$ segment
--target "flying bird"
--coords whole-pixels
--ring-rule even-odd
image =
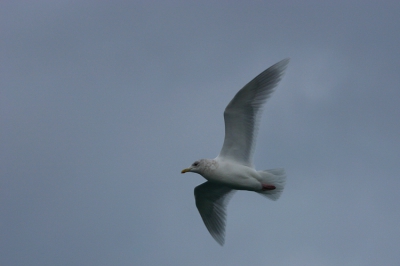
[[[236,94],[224,111],[225,131],[225,139],[219,155],[214,159],[201,159],[194,162],[190,167],[183,169],[180,173],[192,172],[202,175],[207,181],[194,189],[196,205],[206,227],[212,236],[222,247],[224,243],[226,214],[226,205],[236,190],[254,191],[272,200],[278,200],[284,188],[286,177],[284,169],[272,169],[260,171],[255,170],[252,160],[258,128],[263,106],[274,90],[281,78],[290,60],[286,58],[268,68],[257,76],[241,89]]]

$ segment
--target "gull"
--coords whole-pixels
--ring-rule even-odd
[[[201,175],[208,181],[194,188],[196,206],[205,225],[212,237],[222,246],[225,240],[226,206],[236,190],[254,191],[272,200],[277,200],[280,196],[285,185],[286,175],[282,168],[259,171],[255,170],[252,160],[259,123],[263,107],[280,80],[290,60],[285,59],[268,68],[257,76],[241,89],[237,93],[227,106],[224,112],[225,130],[225,139],[219,155],[214,159],[201,159],[194,162],[190,167],[183,169],[180,173],[193,172]]]

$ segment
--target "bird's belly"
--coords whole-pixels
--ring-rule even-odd
[[[258,174],[256,171],[248,167],[244,166],[239,167],[237,166],[226,165],[223,167],[219,167],[204,177],[208,180],[212,182],[217,182],[238,190],[245,190],[256,191],[260,190],[262,186],[260,182],[254,176]]]

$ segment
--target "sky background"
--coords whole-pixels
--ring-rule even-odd
[[[137,1],[0,1],[0,44],[0,265],[94,265],[328,265],[398,265],[400,258],[400,179],[399,174],[400,152],[400,2],[394,1]],[[198,158],[215,158],[219,152],[224,138],[223,109],[239,89],[266,68],[286,57],[291,58],[286,74],[264,109],[254,159],[257,170],[285,167],[288,177],[286,187],[280,199],[274,203],[252,192],[237,192],[229,204],[225,245],[221,248],[208,233],[195,207],[193,189],[205,180],[199,175],[190,173],[183,175],[179,172]]]

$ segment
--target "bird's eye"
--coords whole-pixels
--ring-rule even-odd
[[[193,163],[192,166],[193,166],[197,167],[199,164],[199,162],[197,161]]]

